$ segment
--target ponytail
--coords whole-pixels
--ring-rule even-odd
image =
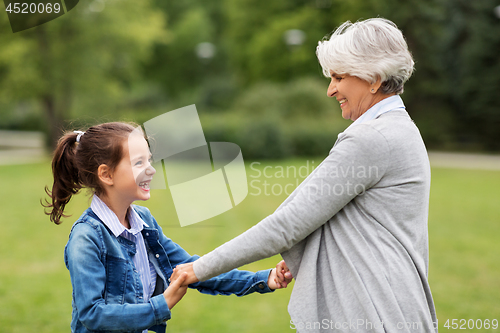
[[[45,191],[51,199],[51,202],[45,200],[46,203],[41,205],[52,210],[44,212],[50,216],[50,220],[56,224],[60,224],[61,217],[67,217],[64,213],[65,206],[70,200],[73,195],[79,192],[82,187],[79,177],[79,173],[76,164],[75,153],[76,155],[77,138],[79,134],[73,132],[64,134],[59,140],[55,150],[52,162],[52,170],[54,181],[51,191],[46,185]]]
[[[50,216],[50,220],[56,224],[60,224],[63,217],[68,217],[63,211],[73,195],[77,194],[82,188],[89,188],[97,195],[103,194],[104,190],[97,174],[100,165],[106,164],[112,172],[124,156],[123,143],[138,125],[130,123],[111,122],[90,127],[85,133],[79,131],[66,133],[59,140],[55,150],[52,162],[52,169],[54,180],[51,191],[46,185],[45,191],[51,199],[41,204],[49,210],[44,212]]]

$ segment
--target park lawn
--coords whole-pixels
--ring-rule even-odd
[[[63,263],[63,251],[72,223],[90,203],[87,195],[79,194],[68,206],[67,212],[73,215],[58,226],[52,224],[44,214],[39,202],[44,196],[43,188],[51,182],[50,164],[46,161],[40,164],[0,166],[2,185],[0,192],[1,225],[0,253],[2,264],[0,268],[0,332],[47,333],[68,332],[71,318],[71,287],[68,273]],[[429,278],[437,310],[441,331],[448,331],[443,326],[447,319],[500,319],[500,266],[498,260],[500,256],[500,172],[450,169],[433,169],[429,224],[430,252]],[[201,255],[236,236],[274,211],[292,189],[319,163],[320,159],[293,159],[281,161],[263,161],[259,164],[247,163],[247,174],[250,184],[248,197],[232,210],[213,218],[191,226],[180,228],[168,190],[153,190],[151,200],[139,204],[147,206],[161,225],[165,234],[184,247],[189,253]],[[168,332],[268,332],[291,331],[287,307],[291,288],[266,295],[254,294],[240,298],[233,296],[207,296],[191,290],[173,310],[173,316],[168,325]],[[244,269],[255,270],[270,268],[282,259],[275,257],[245,266]]]
[[[459,170],[455,169],[432,169],[429,227],[430,247],[430,259],[429,278],[437,311],[440,327],[444,326],[449,318],[449,324],[455,319],[463,324],[465,320],[490,320],[495,319],[500,322],[500,203],[500,171]],[[485,328],[466,331],[484,332]],[[500,331],[500,323],[498,329],[493,331]],[[447,327],[441,331],[448,331]]]

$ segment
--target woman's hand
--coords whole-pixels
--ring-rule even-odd
[[[195,283],[199,281],[194,272],[193,267],[193,262],[177,265],[174,269],[171,277],[171,281],[176,279],[180,277],[182,274],[186,274],[187,277],[183,283],[183,286],[186,286],[190,284]]]
[[[183,273],[174,279],[171,278],[171,282],[169,286],[163,294],[170,310],[180,301],[187,291],[187,285],[184,285],[186,279],[187,279],[188,275],[187,273]]]
[[[282,261],[278,263],[276,267],[276,268],[272,270],[275,271],[275,277],[274,284],[278,287],[274,289],[286,288],[291,281],[292,281],[293,277],[291,273],[284,260],[282,260]],[[272,273],[271,272],[270,276],[274,274]],[[268,285],[270,285],[269,282]]]

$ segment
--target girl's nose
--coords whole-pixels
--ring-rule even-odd
[[[152,176],[156,173],[156,171],[154,167],[150,165],[150,167],[149,165],[145,172],[147,174],[145,175]]]

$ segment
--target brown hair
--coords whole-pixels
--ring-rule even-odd
[[[80,138],[77,143],[78,134],[74,132],[68,132],[60,138],[56,147],[52,161],[52,169],[54,180],[51,192],[46,185],[45,190],[52,201],[45,199],[44,207],[49,208],[45,213],[50,216],[50,220],[57,224],[61,223],[60,218],[69,216],[64,215],[64,210],[73,195],[78,193],[83,188],[89,188],[97,195],[102,194],[104,190],[98,178],[97,171],[100,165],[105,164],[113,171],[119,163],[123,156],[123,142],[138,125],[118,122],[111,122],[90,127]]]

